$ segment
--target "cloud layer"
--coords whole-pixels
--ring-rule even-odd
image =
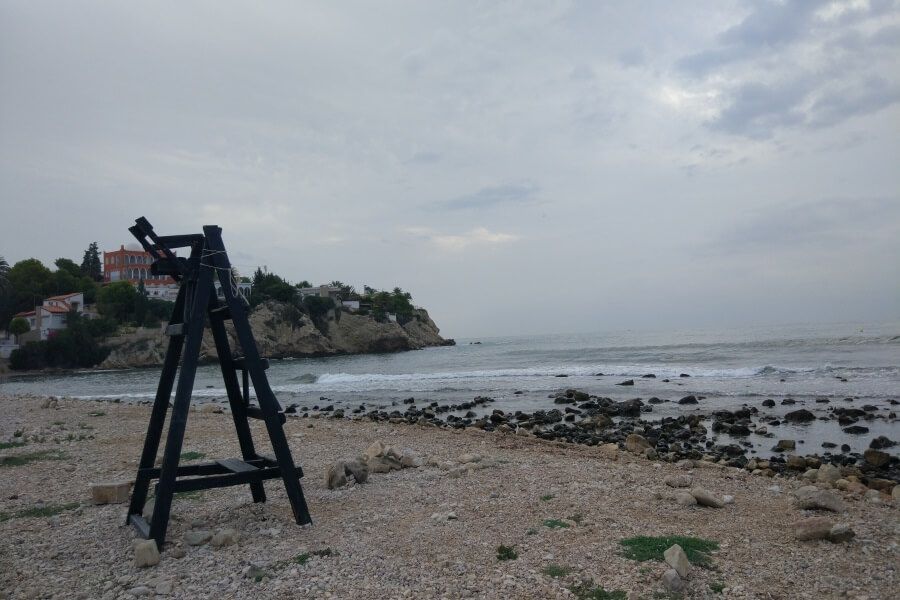
[[[8,259],[78,257],[91,240],[111,249],[128,240],[126,227],[143,214],[168,234],[218,223],[241,271],[263,265],[294,280],[331,281],[409,289],[451,336],[821,319],[887,320],[900,318],[899,236],[895,236],[900,202],[900,6],[883,0],[823,2],[708,0],[696,3],[511,2],[507,3],[267,3],[257,6],[215,3],[64,3],[49,9],[19,0],[0,5],[0,253]]]

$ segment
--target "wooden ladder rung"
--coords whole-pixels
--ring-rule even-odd
[[[261,408],[254,406],[250,406],[246,408],[246,412],[248,417],[260,420],[265,420],[265,415]],[[286,415],[282,412],[279,411],[277,414],[280,422],[282,424],[286,423]]]
[[[214,461],[218,464],[234,473],[257,471],[258,468],[239,459],[235,458],[229,458],[227,459],[221,459]]]

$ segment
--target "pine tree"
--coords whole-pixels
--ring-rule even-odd
[[[102,272],[102,265],[97,242],[92,242],[84,254],[83,260],[80,268],[82,273],[95,281],[102,281],[103,277]]]

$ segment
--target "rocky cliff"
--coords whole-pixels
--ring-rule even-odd
[[[417,310],[411,320],[402,324],[394,322],[379,322],[370,316],[332,311],[317,323],[313,323],[309,316],[292,305],[272,301],[257,306],[250,312],[249,319],[261,355],[272,358],[325,356],[347,354],[393,352],[419,349],[430,346],[453,345],[453,341],[441,337],[438,328],[425,310]],[[164,359],[168,338],[159,330],[137,329],[109,338],[105,344],[111,351],[100,368],[129,368],[161,365]],[[217,356],[211,334],[207,329],[201,349],[201,361],[214,361]],[[233,353],[240,354],[240,348],[231,324],[227,323],[229,338]]]

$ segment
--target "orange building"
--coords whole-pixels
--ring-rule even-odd
[[[104,282],[128,281],[136,285],[143,279],[146,285],[163,285],[176,284],[172,277],[154,275],[149,272],[153,257],[147,252],[141,249],[127,249],[123,244],[119,250],[103,251],[103,274]]]

